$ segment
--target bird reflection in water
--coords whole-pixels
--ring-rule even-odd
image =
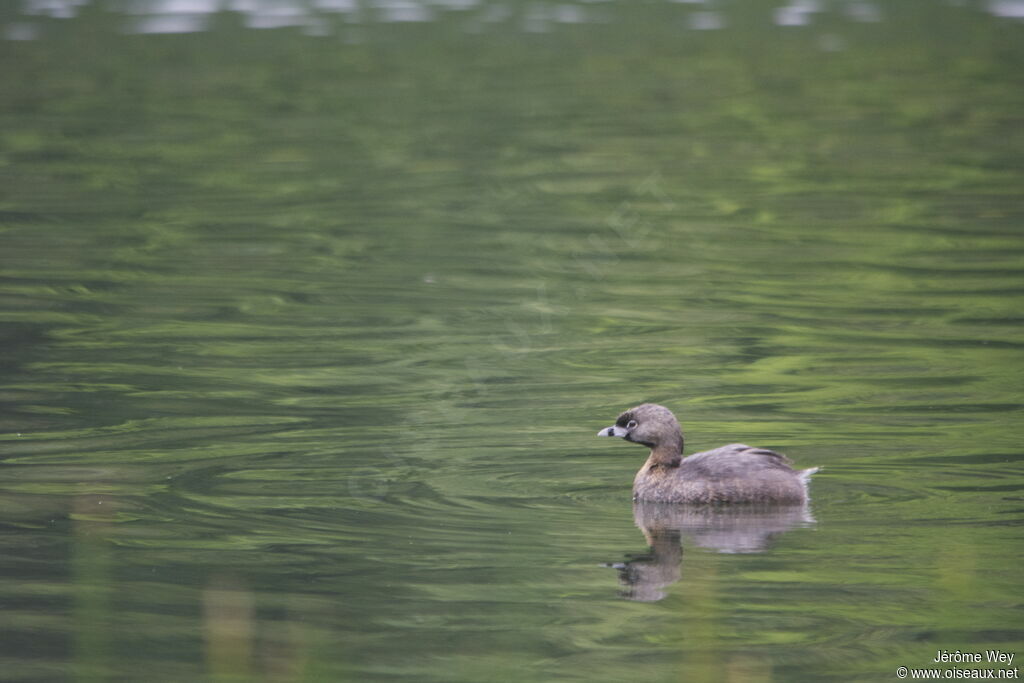
[[[757,553],[767,549],[775,536],[794,529],[812,526],[815,522],[807,504],[715,506],[643,502],[634,502],[634,522],[643,532],[649,547],[647,554],[628,556],[625,561],[605,565],[617,570],[624,589],[620,594],[625,598],[638,601],[658,601],[666,596],[666,588],[681,579],[684,537],[696,546],[724,553]]]

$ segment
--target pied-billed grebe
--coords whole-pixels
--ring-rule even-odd
[[[660,405],[647,403],[637,406],[620,414],[614,425],[600,430],[598,436],[615,436],[652,448],[649,457],[634,479],[633,500],[678,503],[802,503],[807,501],[807,482],[819,468],[794,470],[785,456],[767,449],[755,448],[742,444],[732,444],[683,458],[683,434],[677,419],[670,410]]]

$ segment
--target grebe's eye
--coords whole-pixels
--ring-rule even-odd
[[[632,429],[636,428],[638,424],[636,420],[630,420],[627,425],[627,429]]]

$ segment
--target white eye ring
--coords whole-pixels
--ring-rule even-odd
[[[638,424],[636,420],[630,420],[627,425],[627,429],[634,429]]]

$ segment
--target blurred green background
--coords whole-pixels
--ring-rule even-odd
[[[937,650],[1022,650],[1022,381],[1024,377],[1024,6],[1019,2],[693,2],[29,0],[0,7],[0,672],[9,681],[623,681],[890,681],[897,666],[928,667]],[[801,467],[819,465],[810,509],[795,517],[718,511],[708,516],[633,514],[628,490],[643,451],[592,436],[639,401],[664,402],[680,416],[690,452],[739,440],[784,451]]]

